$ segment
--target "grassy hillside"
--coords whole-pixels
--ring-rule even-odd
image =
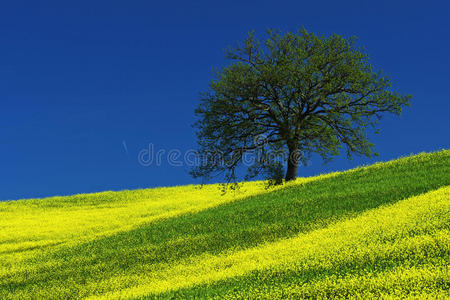
[[[0,298],[22,299],[27,298],[167,298],[206,297],[229,298],[253,296],[257,298],[316,297],[359,295],[363,297],[396,296],[444,296],[449,294],[450,218],[450,150],[423,154],[344,172],[300,179],[284,187],[266,192],[261,182],[246,183],[240,192],[221,196],[217,186],[209,185],[202,188],[192,186],[103,193],[14,201],[0,203]]]

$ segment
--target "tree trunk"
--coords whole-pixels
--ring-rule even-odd
[[[297,149],[291,149],[290,148],[289,153],[287,168],[285,179],[286,183],[288,181],[295,180],[297,176],[298,170],[299,157],[298,156]]]

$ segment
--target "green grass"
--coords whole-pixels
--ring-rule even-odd
[[[419,155],[339,173],[299,180],[282,188],[265,192],[262,182],[248,183],[239,194],[222,197],[214,184],[201,189],[194,186],[104,193],[0,203],[0,298],[75,298],[94,297],[117,298],[137,297],[152,298],[225,298],[346,297],[358,295],[364,297],[403,296],[446,296],[449,290],[448,268],[449,264],[450,196],[450,150]]]

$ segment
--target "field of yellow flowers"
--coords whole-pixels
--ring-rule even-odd
[[[92,298],[114,299],[193,298],[313,298],[448,297],[450,288],[450,149],[437,152],[421,154],[347,171],[300,179],[292,183],[266,191],[264,182],[246,182],[239,191],[222,194],[217,185],[185,186],[0,202],[0,299],[69,299]]]

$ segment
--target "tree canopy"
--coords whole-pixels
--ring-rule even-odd
[[[397,93],[391,89],[391,80],[380,71],[375,71],[363,49],[357,46],[355,37],[345,38],[339,35],[319,36],[302,29],[297,32],[282,33],[277,30],[268,30],[266,39],[258,40],[252,31],[241,45],[226,49],[226,57],[231,60],[230,64],[218,70],[207,91],[201,94],[201,102],[196,111],[197,121],[194,125],[198,139],[201,163],[192,169],[191,174],[195,177],[210,178],[222,173],[230,181],[237,181],[237,167],[244,165],[248,170],[246,179],[264,171],[270,177],[278,177],[286,166],[285,181],[296,179],[299,163],[304,159],[308,159],[312,153],[318,153],[326,162],[344,150],[350,158],[355,154],[369,157],[375,154],[374,145],[367,138],[368,127],[378,130],[377,124],[384,113],[399,114],[404,106],[409,104],[410,96]],[[245,155],[258,152],[257,158],[250,162],[245,160]]]

